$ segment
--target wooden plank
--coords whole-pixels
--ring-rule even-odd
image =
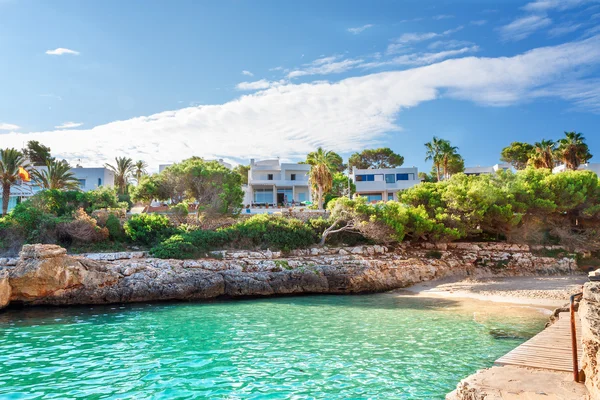
[[[512,365],[543,369],[572,372],[572,354],[571,343],[570,320],[569,313],[562,313],[559,319],[554,324],[500,358],[494,363],[497,365]],[[578,358],[580,361],[582,357],[582,348],[580,335],[578,335]],[[576,326],[578,334],[581,332],[581,325],[579,316],[576,313]]]

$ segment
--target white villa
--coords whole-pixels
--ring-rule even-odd
[[[294,163],[280,163],[279,159],[258,161],[251,159],[248,174],[248,184],[244,188],[245,195],[244,200],[244,205],[283,204],[288,204],[293,203],[298,204],[305,201],[311,201],[311,196],[310,185],[308,176],[310,169],[310,165]]]
[[[587,163],[579,166],[578,170],[587,170],[595,172],[599,177],[600,175],[600,163]],[[563,164],[558,166],[553,169],[553,173],[558,173],[563,172],[567,170],[566,165]]]
[[[493,174],[501,170],[508,171],[506,170],[511,170],[511,165],[506,163],[496,164],[492,166],[488,166],[480,167],[482,166],[473,167],[469,167],[465,168],[464,173],[467,175],[480,175]]]
[[[358,169],[354,166],[350,176],[356,187],[356,194],[366,197],[369,202],[385,201],[398,199],[397,192],[413,187],[421,182],[418,176],[418,171],[417,167],[405,168],[375,169]]]
[[[92,168],[85,168],[79,167],[77,168],[72,168],[71,171],[79,182],[81,190],[85,192],[95,189],[101,186],[114,187],[114,173],[110,170],[104,167]],[[17,204],[26,199],[41,191],[41,186],[40,188],[33,179],[29,182],[25,182],[18,180],[11,187],[9,201],[8,211],[11,211]],[[37,170],[43,170],[47,167],[41,166],[39,167],[32,167]],[[0,192],[0,202],[2,197]]]

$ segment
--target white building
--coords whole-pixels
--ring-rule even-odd
[[[369,202],[385,201],[398,199],[397,193],[421,183],[418,175],[418,171],[417,167],[407,168],[373,169],[358,169],[354,166],[352,170],[351,178],[356,187],[356,194],[366,197]]]
[[[504,170],[504,171],[511,170],[511,165],[506,163],[501,164],[497,164],[492,166],[488,166],[480,167],[482,166],[473,167],[469,167],[465,168],[464,173],[467,175],[480,175],[493,174],[499,171]]]
[[[599,177],[600,175],[600,163],[587,163],[579,166],[578,170],[587,170],[595,172]],[[558,166],[553,169],[553,173],[556,173],[563,172],[567,170],[566,165],[563,164]]]
[[[220,164],[231,170],[233,168],[231,164],[226,162],[222,159],[214,160],[207,159],[204,161],[216,161]],[[174,164],[172,163],[170,164],[160,164],[159,167],[159,173],[166,169],[168,167]]]
[[[244,204],[265,204],[300,203],[306,201],[311,201],[311,195],[309,177],[310,165],[294,163],[280,163],[279,159],[258,161],[251,159],[248,174],[248,185],[244,187],[245,194],[244,199]]]
[[[95,189],[101,186],[113,187],[115,178],[114,173],[110,170],[103,167],[97,168],[72,168],[70,171],[74,174],[75,178],[79,181],[81,190],[85,192]],[[19,203],[34,195],[42,190],[41,188],[32,178],[30,182],[25,182],[18,180],[11,186],[8,210],[9,212]],[[32,168],[40,171],[48,168],[44,166]],[[0,192],[0,205],[2,196]]]

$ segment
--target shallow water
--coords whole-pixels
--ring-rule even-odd
[[[0,312],[0,399],[109,398],[162,399],[185,398],[227,399],[442,399],[463,378],[481,368],[491,366],[494,360],[541,330],[547,317],[533,309],[470,302],[468,308],[455,300],[402,297],[390,294],[357,296],[311,296],[203,303],[171,303],[65,308],[38,308]]]

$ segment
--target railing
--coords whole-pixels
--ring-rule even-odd
[[[572,346],[573,368],[573,372],[574,382],[580,382],[579,375],[578,355],[577,340],[576,324],[575,315],[575,305],[574,305],[576,297],[582,297],[584,293],[578,293],[570,296],[570,322],[571,334]]]

